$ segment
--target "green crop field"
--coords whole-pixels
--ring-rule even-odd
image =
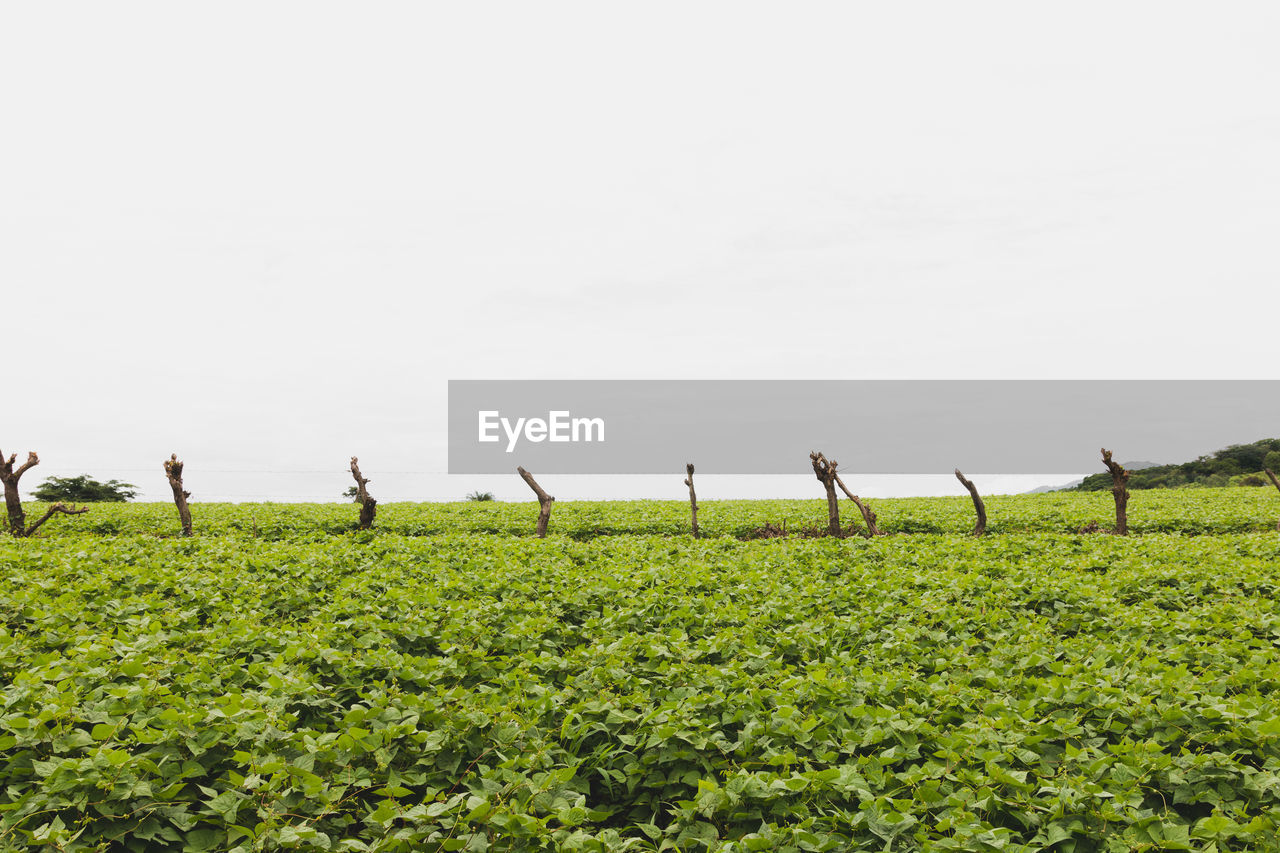
[[[825,501],[705,501],[701,540],[690,539],[685,502],[557,503],[547,540],[533,538],[533,504],[383,505],[373,532],[353,531],[357,507],[346,505],[193,505],[197,536],[178,539],[172,505],[100,505],[84,516],[54,518],[34,539],[0,539],[0,849],[131,850],[1278,850],[1280,818],[1280,495],[1249,488],[1136,493],[1130,503],[1131,537],[1077,532],[1112,517],[1108,493],[989,497],[989,536],[974,540],[969,498],[874,501],[885,537],[751,539],[766,522],[798,530],[826,522]]]

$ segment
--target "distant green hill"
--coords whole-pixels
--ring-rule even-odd
[[[1130,489],[1140,489],[1242,485],[1266,486],[1268,482],[1262,471],[1267,468],[1280,472],[1280,439],[1263,439],[1250,444],[1234,445],[1187,463],[1148,467],[1132,471],[1128,485]],[[1087,476],[1075,490],[1084,491],[1108,490],[1113,483],[1108,472]]]

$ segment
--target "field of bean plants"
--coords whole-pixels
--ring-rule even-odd
[[[837,539],[798,534],[826,521],[825,501],[706,501],[700,505],[701,540],[689,536],[687,502],[557,503],[546,540],[533,537],[536,504],[384,504],[372,531],[356,531],[353,505],[193,505],[196,536],[178,538],[172,505],[118,503],[50,522],[33,539],[0,539],[0,849],[82,850],[583,851],[909,851],[1280,850],[1280,497],[1272,490],[1241,488],[1143,492],[1130,501],[1130,537],[1106,535],[1112,497],[1094,492],[987,498],[988,535],[975,539],[969,497],[873,501],[884,536]],[[758,538],[765,524],[795,535]]]

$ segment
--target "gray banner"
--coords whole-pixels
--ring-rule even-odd
[[[796,474],[810,471],[808,452],[819,449],[849,472],[888,474],[946,473],[957,467],[972,473],[1088,472],[1099,468],[1099,447],[1112,449],[1120,461],[1184,462],[1226,446],[1280,436],[1280,380],[1067,381],[807,380],[450,380],[449,385],[449,474],[511,473],[519,464],[536,473],[581,474],[645,474],[679,472],[688,461],[707,474]]]

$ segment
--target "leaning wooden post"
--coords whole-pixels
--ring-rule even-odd
[[[866,537],[870,538],[882,534],[876,524],[877,515],[857,495],[853,494],[843,482],[841,477],[837,474],[835,478],[835,483],[855,504],[859,510],[867,527]]]
[[[1278,479],[1276,473],[1269,469],[1264,469],[1265,473],[1276,488],[1280,491],[1280,479]],[[1280,531],[1280,521],[1278,521],[1276,527],[1277,531]]]
[[[973,533],[974,537],[984,535],[987,519],[985,506],[974,484],[957,468],[954,473],[956,477],[967,490],[971,496],[977,516],[977,522]]]
[[[357,498],[361,505],[358,526],[359,530],[367,530],[371,528],[375,518],[377,501],[369,495],[367,489],[368,479],[363,477],[358,466],[358,458],[353,456],[350,461],[350,469],[357,484]]]
[[[554,498],[545,492],[534,479],[532,475],[522,467],[518,466],[517,471],[534,492],[540,504],[540,509],[537,526],[537,534],[539,538],[545,538]]]
[[[692,534],[695,539],[699,538],[699,530],[697,517],[698,509],[693,479],[695,467],[692,463],[687,463],[686,468],[688,477],[684,480],[684,484],[689,487],[689,495],[691,511],[691,518]]]
[[[175,454],[171,454],[171,459],[164,462],[164,469],[169,483],[173,492],[174,501],[178,511],[182,529],[182,535],[189,538],[192,534],[192,519],[187,499],[192,495],[184,489],[183,480],[183,471],[184,463],[178,460]]]
[[[815,451],[810,454],[811,462],[816,478],[823,484],[827,497],[829,516],[828,531],[831,536],[838,537],[842,536],[839,514],[839,505],[835,489],[837,462],[827,460],[823,454]]]
[[[1104,448],[1101,451],[1104,464],[1110,473],[1113,481],[1112,490],[1115,502],[1116,520],[1115,533],[1119,535],[1127,535],[1127,501],[1130,496],[1126,486],[1131,474],[1124,467],[1113,461],[1111,451]]]

